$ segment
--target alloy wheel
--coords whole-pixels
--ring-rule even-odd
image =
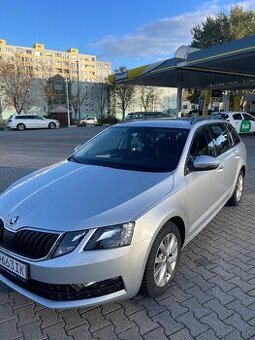
[[[168,233],[164,238],[160,244],[157,252],[154,264],[154,278],[155,282],[158,287],[164,287],[168,283],[172,276],[177,262],[179,248],[178,245],[178,241],[176,237],[173,233]]]

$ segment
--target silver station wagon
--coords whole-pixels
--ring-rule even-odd
[[[198,234],[226,204],[236,205],[240,202],[243,191],[243,182],[246,169],[246,152],[245,147],[232,125],[227,122],[215,120],[169,120],[138,121],[116,125],[105,130],[81,147],[68,159],[38,171],[16,182],[0,196],[0,280],[17,291],[46,306],[53,308],[62,308],[86,306],[132,297],[139,292],[156,297],[168,289],[175,274],[182,248]]]

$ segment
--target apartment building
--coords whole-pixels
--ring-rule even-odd
[[[110,62],[98,61],[95,55],[80,54],[78,48],[70,48],[66,51],[49,50],[45,48],[45,45],[41,43],[34,44],[33,47],[27,47],[8,45],[4,39],[0,39],[0,58],[4,58],[11,60],[18,55],[33,72],[35,78],[48,78],[58,74],[64,77],[67,77],[73,80],[77,80],[87,82],[104,82],[112,72],[112,67]]]

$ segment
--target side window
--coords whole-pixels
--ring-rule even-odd
[[[235,114],[233,114],[233,119],[236,120],[242,120],[242,115],[239,113]]]
[[[233,145],[237,145],[240,141],[240,138],[234,127],[230,124],[227,124],[227,126],[228,130],[231,135],[233,143]]]
[[[226,128],[223,124],[214,124],[216,125],[211,125],[210,128],[212,135],[213,139],[216,149],[217,156],[221,155],[222,154],[230,149],[232,145],[230,136]]]
[[[192,160],[198,156],[202,155],[206,155],[215,157],[215,151],[213,142],[207,129],[208,128],[202,127],[196,131],[195,136],[192,143],[190,151],[190,160]]]
[[[251,116],[247,114],[243,114],[244,120],[254,121],[255,119]]]
[[[228,119],[229,117],[229,115],[224,113],[221,114],[221,115],[223,119]]]

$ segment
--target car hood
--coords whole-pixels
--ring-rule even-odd
[[[122,170],[105,167],[79,164],[73,162],[65,161],[36,172],[15,183],[0,196],[0,215],[8,226],[16,230],[24,226],[29,227],[61,231],[77,230],[126,222],[130,221],[169,192],[173,186],[173,177],[168,173],[150,173]],[[18,222],[11,226],[8,225],[10,219],[18,217]]]

